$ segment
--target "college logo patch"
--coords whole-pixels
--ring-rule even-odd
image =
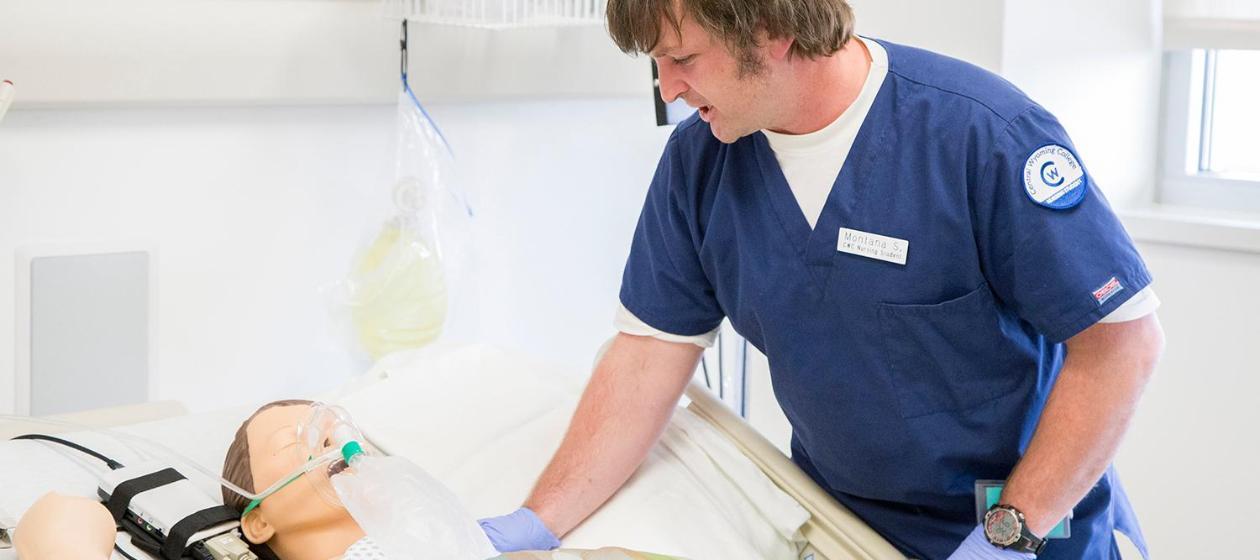
[[[1100,306],[1102,305],[1113,296],[1123,290],[1123,287],[1116,277],[1112,277],[1106,284],[1091,293]]]
[[[1033,202],[1045,207],[1060,210],[1068,209],[1076,206],[1085,198],[1087,177],[1076,156],[1068,149],[1059,145],[1051,144],[1039,148],[1030,155],[1026,162],[1023,177],[1026,193]]]

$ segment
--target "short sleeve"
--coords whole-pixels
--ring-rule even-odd
[[[665,332],[685,336],[700,335],[710,332],[722,322],[724,314],[716,298],[713,286],[703,269],[699,256],[700,234],[696,217],[699,197],[695,187],[687,183],[680,148],[679,133],[677,129],[667,144],[648,192],[635,233],[623,276],[620,298],[623,306],[646,324]]]
[[[973,187],[972,196],[976,242],[987,279],[995,295],[1051,341],[1062,342],[1102,319],[1151,283],[1151,276],[1130,238],[1085,167],[1070,139],[1056,119],[1043,109],[1034,105],[1011,121],[994,142],[994,148],[979,183]]]
[[[720,327],[714,329],[701,335],[683,336],[665,332],[650,326],[634,315],[623,305],[619,305],[614,318],[614,326],[618,332],[638,336],[652,337],[669,342],[693,344],[702,348],[709,348],[713,346],[717,338]]]

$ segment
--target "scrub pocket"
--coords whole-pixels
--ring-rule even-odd
[[[1029,368],[1035,358],[1029,355],[1030,350],[1018,342],[1021,332],[1010,333],[1005,330],[1020,328],[1013,322],[1004,320],[987,284],[982,284],[979,288],[960,297],[935,304],[904,304],[878,303],[878,314],[891,380],[904,417],[917,417],[937,412],[967,409],[1009,393],[1020,386],[1021,377],[1034,374]]]

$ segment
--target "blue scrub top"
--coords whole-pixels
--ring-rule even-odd
[[[763,134],[758,132],[728,145],[714,139],[707,124],[694,117],[679,125],[668,142],[645,202],[623,277],[621,304],[650,326],[679,336],[707,333],[728,316],[735,329],[768,357],[774,392],[793,428],[793,459],[825,489],[909,556],[945,559],[975,526],[974,481],[1007,478],[1026,447],[1065,357],[1064,341],[1098,321],[1152,281],[1132,242],[1080,162],[1070,138],[1053,116],[1008,82],[977,67],[930,52],[880,41],[888,53],[889,71],[813,230],[809,227]],[[1050,541],[1041,559],[1118,558],[1112,529],[1124,530],[1145,551],[1136,520],[1114,470],[1109,470],[1073,511],[1070,539]],[[841,227],[907,241],[905,265],[836,250]],[[1072,173],[1061,166],[1070,161],[1080,165],[1082,183],[1056,200],[1028,193]],[[1059,147],[1060,159],[1045,157]]]

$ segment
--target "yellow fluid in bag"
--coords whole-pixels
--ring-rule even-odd
[[[354,266],[355,301],[351,307],[351,318],[356,334],[365,350],[375,359],[394,351],[418,348],[436,339],[441,333],[448,311],[447,290],[439,257],[416,233],[393,221],[385,226],[370,246],[360,256]]]

